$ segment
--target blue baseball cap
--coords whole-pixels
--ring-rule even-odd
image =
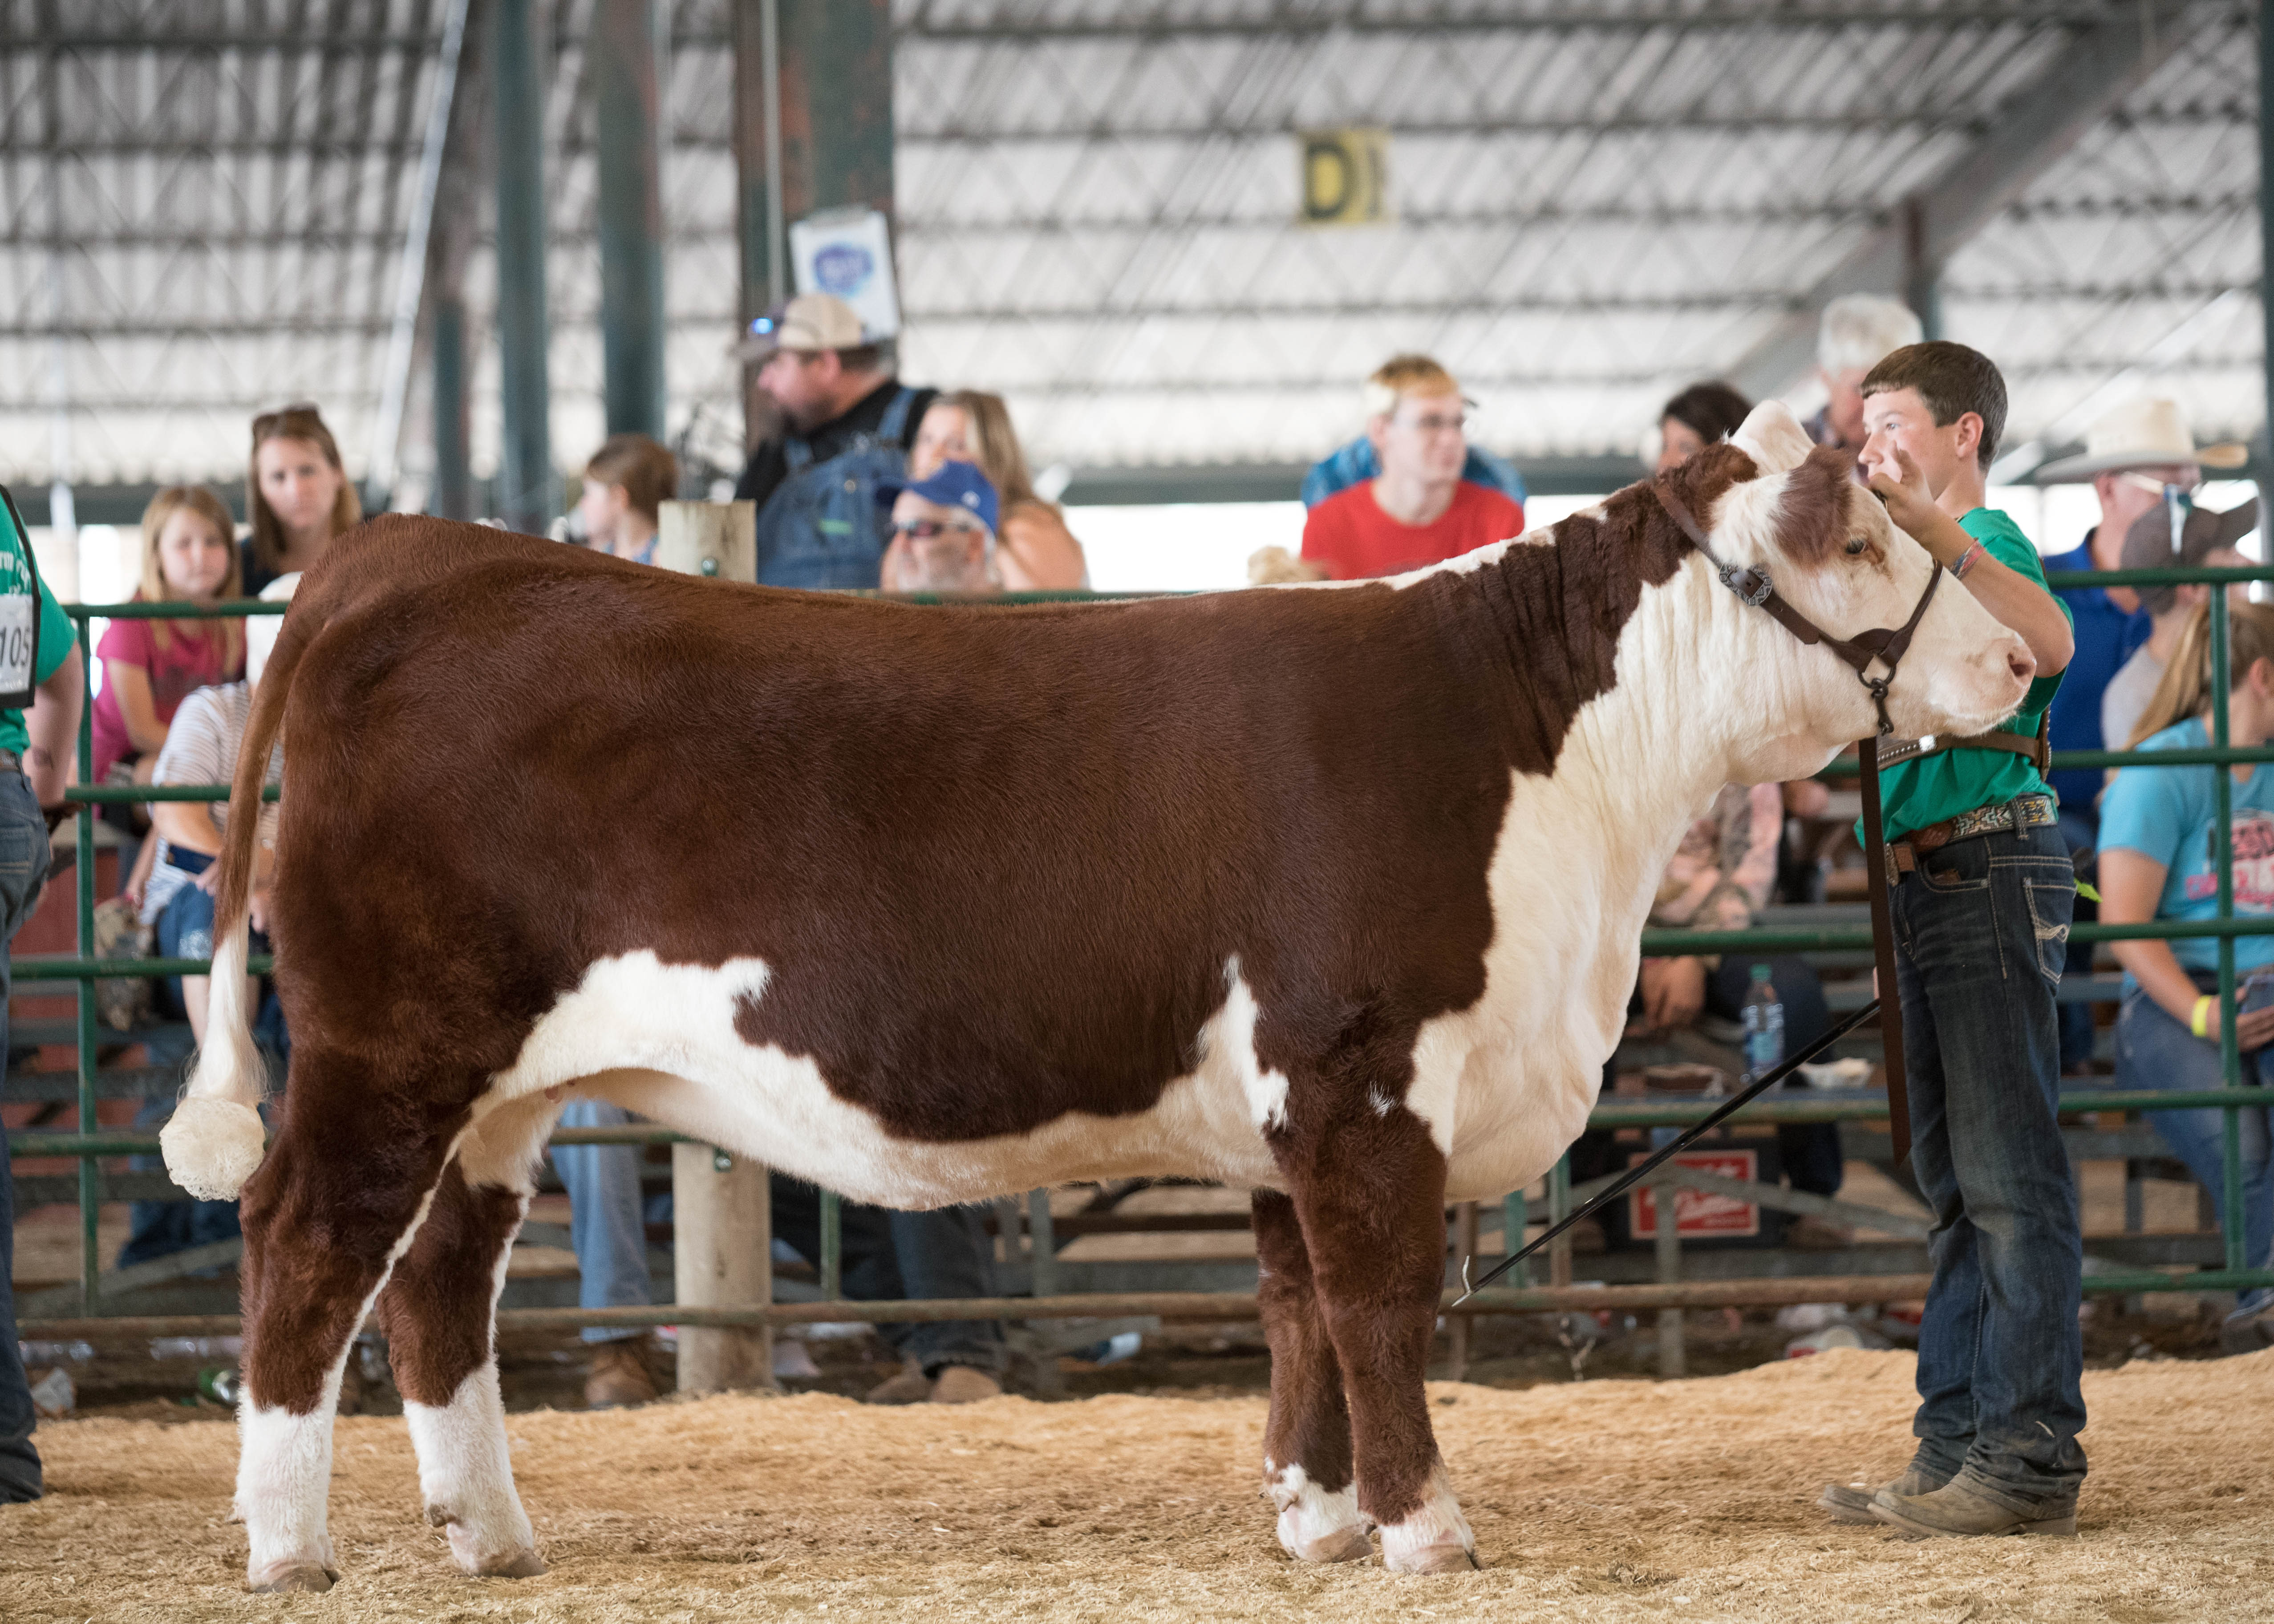
[[[905,490],[940,506],[963,508],[980,520],[991,534],[998,530],[998,497],[990,481],[973,463],[949,460],[924,481],[885,480],[876,486],[876,500],[879,507],[890,508]]]

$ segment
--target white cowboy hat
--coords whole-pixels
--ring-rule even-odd
[[[2183,465],[2227,470],[2242,468],[2248,461],[2247,447],[2232,442],[2197,448],[2182,410],[2172,400],[2144,396],[2109,411],[2087,428],[2085,452],[2045,465],[2036,471],[2037,484],[2082,482],[2103,473],[2144,467]]]

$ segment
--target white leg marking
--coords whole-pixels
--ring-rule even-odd
[[[1300,1465],[1275,1469],[1267,1456],[1265,1492],[1278,1510],[1277,1536],[1284,1548],[1297,1560],[1315,1562],[1334,1562],[1361,1559],[1372,1555],[1372,1545],[1358,1508],[1355,1485],[1330,1492],[1312,1481]]]
[[[328,1493],[332,1459],[332,1428],[345,1356],[330,1369],[318,1409],[306,1416],[256,1405],[248,1393],[239,1407],[240,1462],[236,1494],[236,1512],[247,1527],[250,1543],[246,1582],[254,1591],[275,1588],[324,1590],[339,1571],[327,1526]]]
[[[404,1412],[419,1463],[422,1498],[428,1522],[446,1528],[454,1559],[468,1573],[478,1575],[533,1576],[546,1570],[535,1548],[533,1530],[513,1484],[496,1364],[493,1358],[469,1375],[445,1407],[405,1402]]]
[[[1421,1507],[1402,1522],[1380,1528],[1385,1566],[1392,1570],[1411,1573],[1465,1572],[1474,1567],[1474,1539],[1451,1488],[1447,1467],[1440,1461],[1434,1464]]]

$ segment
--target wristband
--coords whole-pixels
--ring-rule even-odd
[[[1977,540],[1972,543],[1959,557],[1951,568],[1952,573],[1955,578],[1962,581],[1976,560],[1984,551],[1982,543]]]
[[[2198,997],[2193,1011],[2191,1021],[2191,1028],[2194,1035],[2200,1039],[2208,1039],[2208,1020],[2210,1012],[2216,1002],[2215,998],[2208,994]]]

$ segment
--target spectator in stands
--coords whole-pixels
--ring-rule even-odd
[[[2209,586],[2187,584],[2134,588],[2152,628],[2149,637],[2109,681],[2102,700],[2101,735],[2109,748],[2123,748],[2139,734],[2138,724],[2161,680],[2185,627],[2195,609],[2209,600]],[[2169,514],[2161,507],[2136,519],[2127,537],[2118,568],[2127,571],[2157,568],[2240,567],[2251,562],[2235,545],[2257,525],[2257,502],[2248,500],[2223,514],[2193,508],[2184,513],[2180,546],[2173,548]]]
[[[998,497],[989,478],[969,462],[941,462],[928,477],[910,484],[891,479],[877,485],[877,502],[890,508],[893,538],[884,560],[881,583],[886,590],[977,594],[1003,590],[995,567],[1001,555],[996,542]]]
[[[1820,316],[1817,351],[1818,377],[1828,394],[1826,406],[1805,425],[1818,444],[1842,447],[1861,458],[1866,440],[1861,386],[1869,371],[1895,350],[1921,342],[1924,333],[1919,317],[1899,301],[1874,295],[1854,294],[1830,300]]]
[[[2143,397],[2118,407],[2089,427],[2084,453],[2045,466],[2036,475],[2040,485],[2091,481],[2100,506],[2100,521],[2076,549],[2044,559],[2047,572],[2108,570],[2119,567],[2127,538],[2136,521],[2174,502],[2189,502],[2207,458],[2214,466],[2238,466],[2245,453],[2240,445],[2197,449],[2180,408],[2167,400]],[[2070,588],[2059,594],[2074,622],[2076,652],[2051,710],[2050,739],[2056,750],[2110,748],[2101,729],[2102,700],[2112,678],[2152,634],[2150,619],[2131,588]],[[2056,770],[2047,779],[2059,798],[2060,832],[2088,879],[2098,836],[2097,802],[2104,775],[2099,769]],[[2084,1069],[2091,1056],[2092,1030],[2089,1006],[2070,1004],[2063,1008],[2062,1065],[2068,1073]],[[2090,972],[2091,944],[2074,943],[2066,963],[2071,972]],[[2092,918],[2092,905],[2085,903],[2078,917]]]
[[[1299,494],[1306,510],[1314,508],[1332,496],[1379,477],[1383,470],[1371,434],[1361,433],[1311,467],[1302,483]],[[1507,496],[1521,508],[1528,495],[1522,476],[1511,464],[1472,442],[1468,447],[1460,477],[1464,481]],[[1367,391],[1369,417],[1380,395],[1371,382]]]
[[[112,620],[96,647],[104,678],[91,714],[94,782],[122,785],[147,782],[178,707],[195,689],[235,680],[243,671],[245,631],[242,620]],[[141,564],[134,601],[214,604],[242,594],[233,516],[218,497],[202,487],[174,486],[161,490],[147,506],[141,522]],[[120,806],[105,819],[130,831],[147,824],[129,820],[132,808]]]
[[[653,564],[659,527],[659,504],[675,496],[679,465],[670,450],[644,434],[621,433],[609,437],[586,466],[578,505],[588,547],[640,563]]]
[[[210,959],[220,856],[229,811],[226,802],[165,801],[153,804],[155,861],[142,898],[141,921],[156,927],[156,951],[164,958]],[[153,782],[161,786],[229,784],[251,718],[252,695],[281,624],[281,617],[263,616],[246,628],[246,679],[200,688],[184,700],[155,763]],[[120,1267],[238,1236],[237,1202],[169,1200],[132,1203],[129,1237],[119,1255]],[[277,807],[273,801],[262,807],[251,901],[252,952],[269,952],[265,929]],[[210,995],[209,977],[182,975],[162,983],[173,1003],[168,1018],[188,1020],[195,1042],[203,1042]],[[138,1128],[154,1132],[172,1114],[173,1099],[147,1101],[135,1119]],[[272,600],[290,598],[300,577],[292,574],[272,582],[260,596]],[[267,763],[267,783],[282,783],[282,745]],[[260,1007],[258,979],[248,979],[248,1006]]]
[[[252,532],[243,549],[242,590],[254,596],[280,575],[304,572],[319,561],[334,538],[359,523],[363,515],[355,489],[345,475],[336,441],[314,405],[301,402],[254,417],[246,495]]]
[[[1471,482],[1464,475],[1469,448],[1465,435],[1469,406],[1454,378],[1432,358],[1404,354],[1383,365],[1367,384],[1367,436],[1382,471],[1321,500],[1307,515],[1300,554],[1341,580],[1376,576],[1434,563],[1522,532],[1523,507],[1502,491]]]
[[[1743,425],[1752,405],[1729,384],[1706,380],[1689,387],[1669,400],[1662,409],[1660,423],[1660,447],[1653,471],[1661,474],[1679,466],[1707,447],[1723,440]]]
[[[2218,913],[2213,846],[2217,768],[2131,766],[2118,771],[2102,809],[2099,877],[2104,921],[2209,920]],[[2205,1091],[2224,1084],[2215,941],[2209,938],[2121,941],[2112,944],[2127,974],[2118,1030],[2118,1088]],[[2142,750],[2202,749],[2210,744],[2211,665],[2208,605],[2190,610],[2166,671],[2127,745]],[[2233,768],[2230,829],[2233,912],[2240,919],[2274,915],[2274,769],[2261,763]],[[2237,601],[2229,606],[2230,740],[2237,747],[2257,747],[2274,736],[2274,607]],[[2246,935],[2234,939],[2235,967],[2243,975],[2237,1034],[2247,1085],[2274,1086],[2274,937]],[[2240,1137],[2245,1267],[2274,1268],[2274,1114],[2258,1107],[2236,1113]],[[2225,1222],[2225,1111],[2149,1111],[2149,1119],[2211,1199]],[[2223,1345],[2234,1353],[2274,1344],[2274,1294],[2261,1288],[2244,1293],[2224,1328]]]
[[[812,589],[877,587],[889,536],[873,493],[878,482],[905,475],[907,447],[936,392],[900,384],[885,342],[871,339],[851,306],[828,294],[806,294],[756,321],[735,353],[758,364],[761,401],[779,412],[783,425],[757,440],[736,488],[736,499],[757,501],[757,577],[762,583]]]
[[[938,397],[925,412],[908,456],[907,477],[922,482],[946,460],[975,463],[998,492],[1001,515],[993,566],[1005,591],[1071,590],[1088,586],[1086,561],[1080,544],[1067,529],[1062,508],[1039,499],[1004,400],[992,393],[966,390]]]
[[[0,605],[24,612],[36,628],[36,659],[0,672],[10,688],[0,713],[0,1056],[7,1053],[8,948],[36,905],[50,862],[49,817],[59,818],[80,715],[82,666],[73,627],[41,579],[12,500],[0,501]],[[19,1339],[12,1290],[12,1180],[4,1123],[0,1123],[0,1505],[35,1500],[43,1493],[42,1468],[32,1435],[36,1419]]]

